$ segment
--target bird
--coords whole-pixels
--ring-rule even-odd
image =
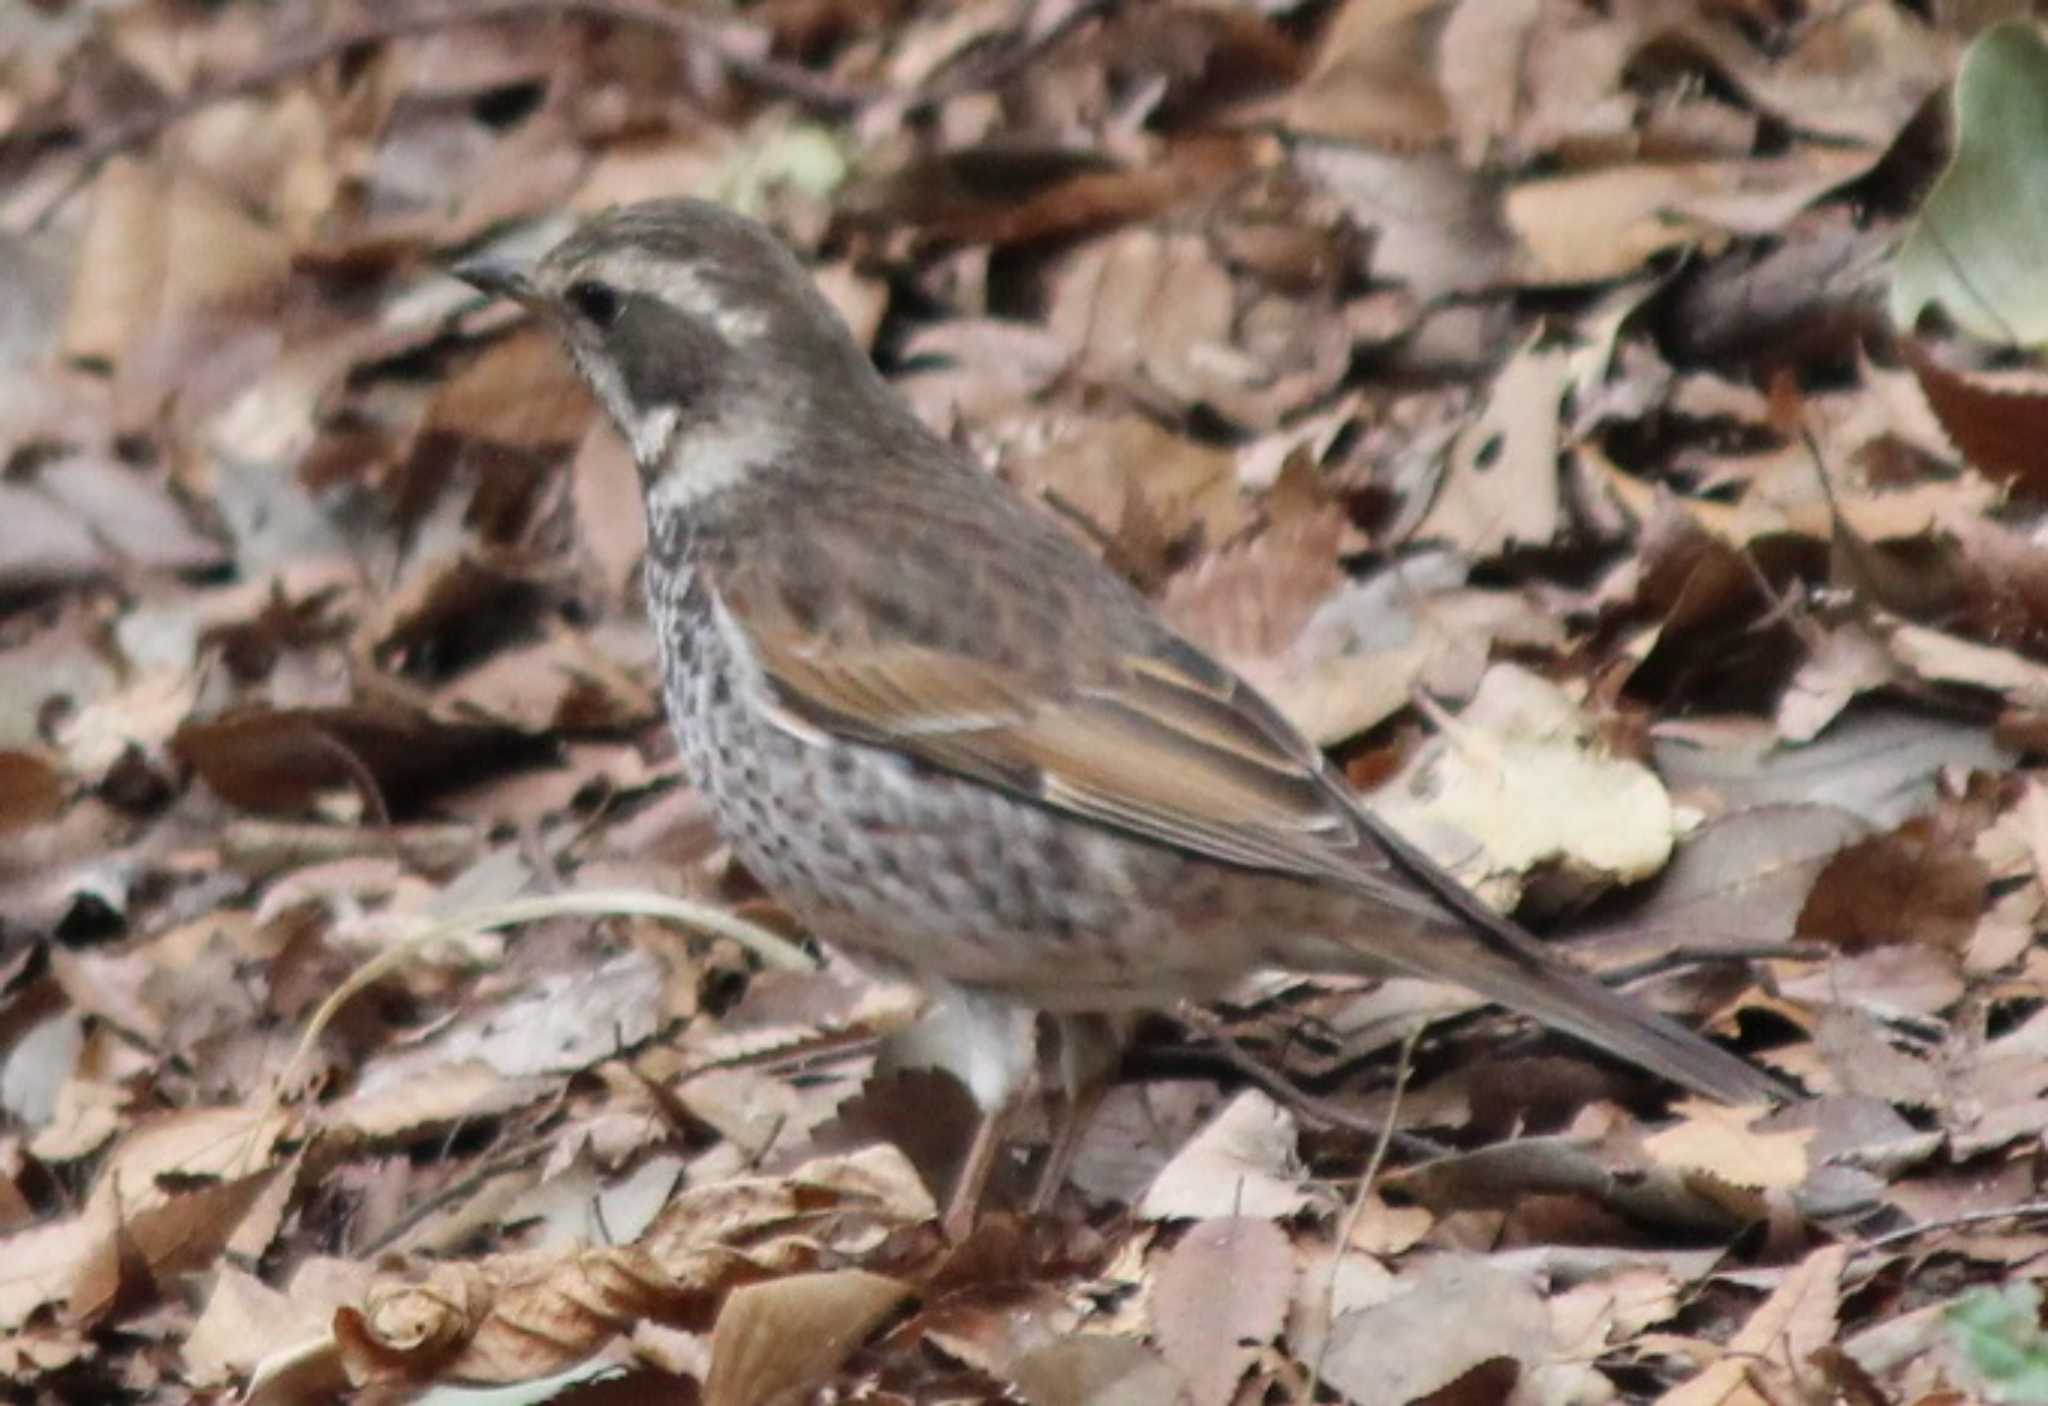
[[[1460,986],[1714,1100],[1755,1105],[1787,1096],[1775,1077],[1565,963],[1514,921],[1493,911],[1365,806],[1317,748],[1248,682],[1170,628],[1146,598],[1054,520],[921,420],[883,376],[788,247],[763,224],[709,200],[665,197],[594,215],[532,263],[474,255],[449,270],[481,291],[520,303],[554,334],[635,460],[646,507],[645,586],[666,708],[685,772],[734,855],[816,937],[871,968],[923,982],[943,1009],[980,1121],[944,1217],[949,1229],[970,1222],[1000,1129],[1037,1068],[1027,1032],[1041,1013],[1059,1030],[1063,1080],[1098,1088],[1131,1013],[1216,997],[1255,971],[1414,977]]]

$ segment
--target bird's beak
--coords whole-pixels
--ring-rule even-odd
[[[483,256],[466,259],[448,268],[449,273],[488,294],[508,299],[528,305],[536,299],[537,293],[524,266],[511,260]]]

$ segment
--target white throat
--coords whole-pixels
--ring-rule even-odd
[[[728,416],[682,428],[680,412],[672,406],[642,415],[636,424],[633,447],[639,463],[664,465],[647,490],[650,512],[683,511],[707,497],[741,483],[756,471],[766,469],[787,452],[791,440],[780,425],[764,416]],[[653,454],[644,453],[642,440],[659,441]]]

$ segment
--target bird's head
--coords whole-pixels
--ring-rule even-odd
[[[456,277],[530,308],[562,338],[579,372],[632,450],[650,494],[683,505],[738,482],[791,453],[805,424],[869,412],[892,404],[872,365],[800,264],[776,237],[761,225],[714,203],[672,198],[633,205],[595,217],[528,268],[484,257],[455,266]]]

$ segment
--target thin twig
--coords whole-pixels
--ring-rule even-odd
[[[524,1170],[540,1160],[549,1149],[546,1143],[531,1140],[522,1149],[494,1158],[438,1192],[408,1206],[371,1240],[357,1249],[357,1255],[363,1260],[373,1260],[392,1247],[438,1210],[470,1198],[492,1181]]]
[[[1611,987],[1626,986],[1647,978],[1690,967],[1723,963],[1774,960],[1821,961],[1831,956],[1831,949],[1818,944],[1767,943],[1729,948],[1677,948],[1637,962],[1597,973],[1601,982]]]
[[[1191,1003],[1184,1003],[1180,1016],[1214,1042],[1218,1050],[1235,1070],[1289,1107],[1327,1125],[1394,1140],[1404,1155],[1431,1159],[1448,1155],[1449,1149],[1412,1133],[1392,1131],[1392,1111],[1385,1120],[1372,1119],[1301,1089],[1280,1072],[1265,1065],[1238,1043],[1212,1014]],[[1419,1024],[1403,1045],[1409,1048],[1427,1023]]]
[[[394,852],[402,853],[395,835],[391,812],[374,774],[364,760],[342,740],[325,729],[315,726],[305,734],[317,749],[325,752],[336,761],[356,787],[370,823]]]
[[[791,1045],[711,1058],[685,1065],[674,1073],[674,1081],[679,1085],[708,1073],[741,1069],[773,1073],[809,1072],[879,1047],[885,1037],[868,1030],[850,1029],[801,1039]]]
[[[1865,1241],[1854,1248],[1853,1255],[1862,1256],[1875,1253],[1907,1240],[1944,1231],[2003,1220],[2036,1216],[2048,1216],[2048,1200],[2023,1203],[2010,1207],[1962,1213],[1905,1227]]]
[[[556,916],[643,916],[657,918],[733,940],[752,951],[770,966],[808,971],[814,963],[783,938],[720,908],[683,899],[642,891],[598,891],[519,900],[467,913],[431,926],[384,951],[352,972],[313,1014],[279,1082],[274,1101],[281,1102],[321,1033],[350,999],[433,943]]]
[[[1350,1242],[1390,1146],[1399,1107],[1412,1067],[1413,1053],[1427,1024],[1419,1022],[1404,1040],[1400,1050],[1389,1109],[1373,1151],[1333,1243],[1321,1309],[1321,1335],[1314,1364],[1296,1400],[1297,1406],[1307,1406],[1313,1399],[1321,1377],[1334,1326],[1337,1280],[1344,1249]]]

